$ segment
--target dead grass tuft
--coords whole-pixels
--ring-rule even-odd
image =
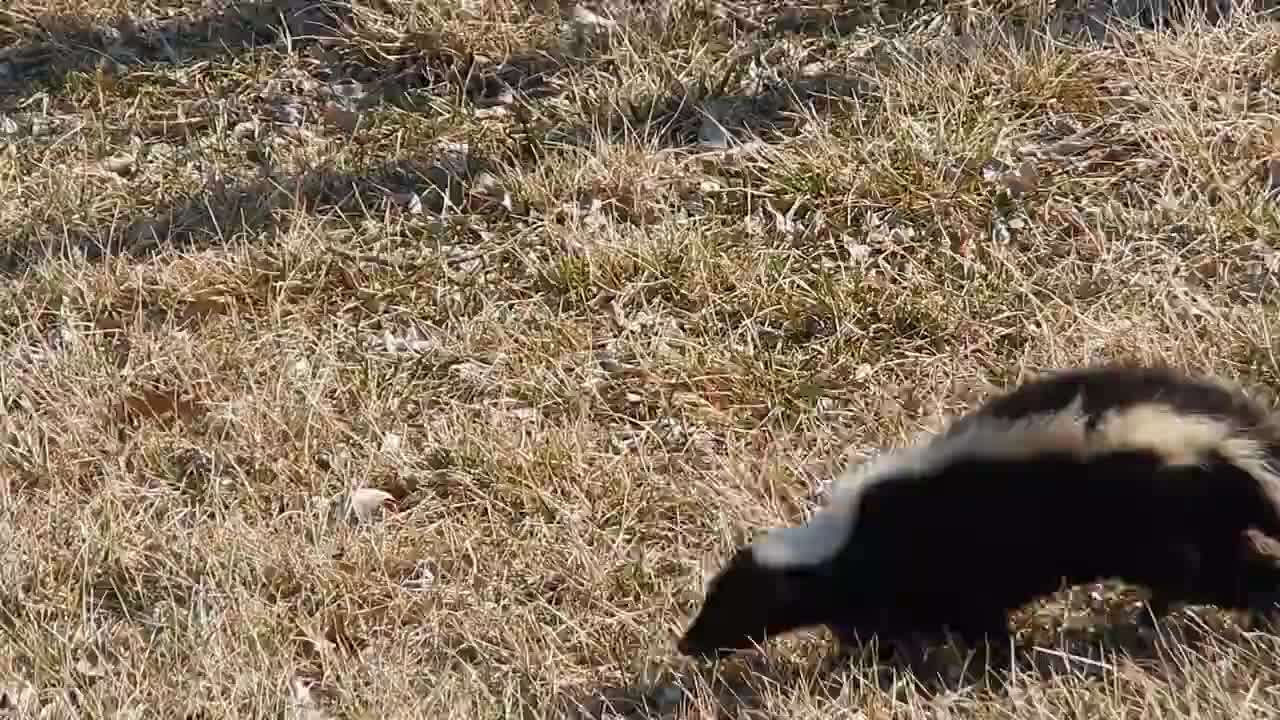
[[[1280,163],[1280,35],[1261,5],[1200,13],[1173,4],[967,2],[956,5],[717,2],[224,2],[20,0],[0,11],[0,270],[0,604],[0,713],[105,717],[677,717],[1094,716],[1231,717],[1276,711],[1276,642],[1209,610],[1176,624],[1164,641],[1135,636],[1133,588],[1080,589],[1026,609],[1018,674],[999,685],[946,689],[962,660],[941,650],[910,672],[829,658],[822,638],[801,635],[712,669],[675,658],[671,640],[697,604],[704,575],[756,529],[803,518],[838,465],[902,440],[1032,370],[1112,359],[1165,362],[1242,381],[1269,399],[1280,380],[1276,341]]]

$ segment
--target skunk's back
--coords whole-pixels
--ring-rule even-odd
[[[1212,417],[1228,422],[1247,432],[1261,434],[1260,438],[1275,441],[1280,438],[1268,412],[1238,389],[1212,379],[1194,376],[1163,367],[1106,365],[1051,372],[990,400],[968,415],[957,424],[990,419],[1013,420],[1064,411],[1078,400],[1087,425],[1093,427],[1107,412],[1147,404],[1163,405],[1179,415]]]

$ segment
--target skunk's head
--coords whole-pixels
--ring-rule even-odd
[[[839,590],[834,584],[831,563],[799,564],[783,562],[771,552],[774,546],[758,544],[739,549],[726,566],[709,583],[702,608],[679,641],[677,650],[686,655],[706,659],[723,657],[762,643],[767,639],[801,627],[822,624],[828,620]]]

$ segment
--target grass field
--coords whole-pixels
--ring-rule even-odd
[[[0,530],[0,718],[311,718],[1250,718],[1280,714],[1280,643],[1197,608],[1160,644],[1098,619],[1134,614],[1135,591],[1081,589],[1030,608],[1017,620],[1025,661],[1006,688],[922,687],[900,671],[832,661],[824,634],[801,634],[715,668],[677,658],[673,644],[718,562],[761,527],[803,519],[841,464],[905,440],[1031,372],[1100,360],[1155,361],[1238,380],[1270,403],[1279,384],[1280,29],[1249,8],[1206,14],[1135,2],[895,4],[692,0],[584,4],[479,0],[248,3],[205,0],[13,0],[0,7]],[[1034,552],[1035,538],[1014,538],[1012,552]]]

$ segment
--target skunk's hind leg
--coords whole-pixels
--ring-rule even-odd
[[[1010,652],[1009,644],[1013,636],[1009,627],[1008,612],[1002,608],[974,610],[960,619],[948,623],[947,630],[952,636],[962,641],[965,646],[976,653],[975,657],[982,666],[991,667],[999,660],[1004,659]]]
[[[1181,611],[1185,605],[1211,602],[1220,594],[1217,579],[1209,576],[1208,570],[1217,562],[1227,561],[1231,566],[1237,565],[1234,549],[1229,553],[1230,557],[1223,558],[1225,546],[1219,543],[1203,543],[1183,542],[1151,551],[1151,557],[1155,560],[1150,564],[1157,570],[1148,581],[1149,597],[1145,604],[1145,611],[1138,614],[1136,624],[1141,629],[1153,630],[1171,615]],[[1217,568],[1219,578],[1224,568]]]
[[[1280,540],[1252,528],[1242,533],[1238,547],[1238,556],[1244,596],[1242,604],[1246,606],[1251,626],[1260,623],[1267,629],[1274,632],[1280,625],[1280,546]]]
[[[1165,584],[1153,584],[1148,607],[1150,612],[1139,615],[1140,627],[1150,627],[1185,605],[1212,605],[1224,610],[1246,611],[1251,625],[1258,621],[1273,627],[1280,613],[1275,604],[1280,601],[1280,541],[1251,528],[1227,538],[1206,542],[1198,547],[1183,546],[1180,551],[1180,558],[1175,558]],[[1172,572],[1180,561],[1181,573]]]

